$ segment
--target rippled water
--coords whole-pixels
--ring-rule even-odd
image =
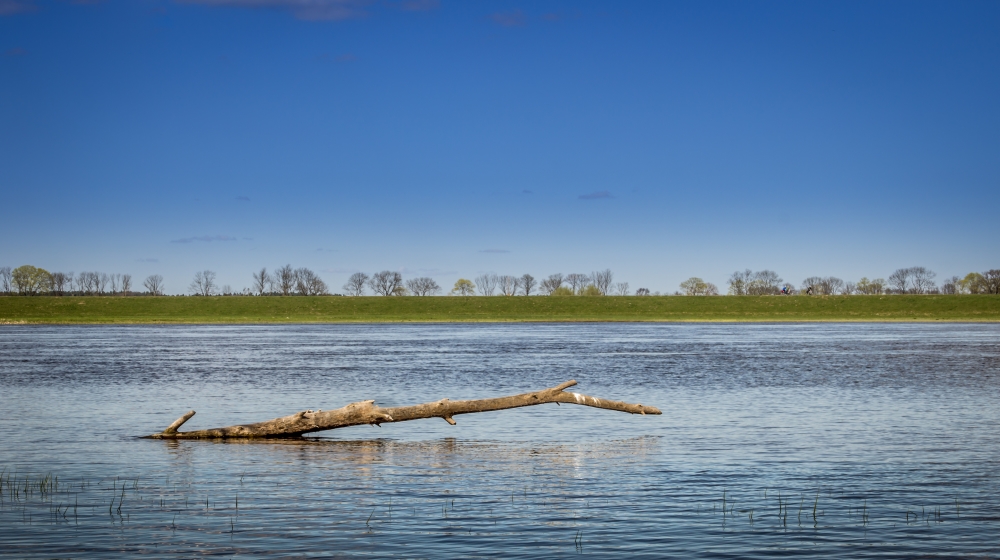
[[[1000,325],[671,325],[629,324],[461,325],[0,327],[0,495],[0,556],[33,558],[186,557],[205,555],[289,557],[307,556],[516,557],[595,555],[772,557],[777,556],[854,557],[1000,555]],[[135,437],[161,430],[189,408],[199,412],[184,428],[195,429],[262,420],[308,408],[328,409],[372,397],[382,406],[513,394],[555,385],[576,378],[582,393],[658,406],[665,414],[645,417],[574,406],[551,405],[457,417],[457,427],[436,419],[336,430],[308,440],[253,442],[164,442]]]

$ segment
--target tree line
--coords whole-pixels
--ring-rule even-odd
[[[805,279],[798,287],[785,281],[773,270],[736,271],[727,279],[728,295],[872,295],[895,294],[1000,294],[1000,268],[948,278],[939,286],[935,283],[936,273],[924,267],[917,266],[895,270],[887,279],[864,277],[854,283],[831,276],[813,276]],[[628,282],[616,282],[610,268],[589,273],[552,274],[540,281],[530,274],[512,275],[485,273],[472,280],[460,278],[449,293],[464,296],[522,296],[543,295],[564,296],[661,295],[640,287],[632,293]],[[149,275],[142,283],[143,291],[135,291],[131,274],[92,272],[51,272],[29,265],[14,268],[0,266],[0,293],[7,295],[164,295],[163,277],[158,274]],[[215,271],[205,270],[196,273],[188,288],[188,294],[202,296],[225,295],[329,295],[328,285],[311,269],[286,265],[270,271],[265,266],[252,274],[252,286],[236,292],[228,285],[218,286]],[[385,270],[370,274],[359,272],[352,274],[343,286],[344,293],[351,296],[435,296],[443,293],[442,287],[431,277],[420,277],[404,280],[400,272]],[[696,276],[682,282],[674,295],[705,296],[720,295],[719,287]]]

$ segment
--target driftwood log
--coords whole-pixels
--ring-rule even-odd
[[[455,426],[454,415],[500,410],[551,403],[575,404],[642,415],[659,415],[662,411],[653,407],[610,400],[564,391],[578,383],[573,379],[557,386],[530,393],[488,399],[451,401],[447,398],[434,402],[408,406],[382,408],[375,405],[373,400],[357,402],[335,410],[306,410],[287,416],[257,423],[202,430],[179,432],[179,428],[196,414],[193,410],[183,415],[163,431],[146,437],[154,439],[199,439],[293,437],[313,432],[366,424],[378,426],[382,423],[398,422],[428,418],[441,418]]]

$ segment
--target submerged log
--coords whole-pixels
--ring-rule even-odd
[[[360,401],[335,410],[305,410],[292,415],[257,423],[194,431],[178,432],[179,428],[196,413],[192,410],[185,414],[160,433],[145,436],[154,439],[204,439],[237,438],[294,437],[313,432],[366,424],[378,426],[382,423],[398,422],[428,418],[442,418],[451,425],[455,425],[454,415],[492,411],[551,403],[575,404],[642,415],[650,414],[658,415],[662,412],[654,407],[609,400],[575,393],[569,393],[564,390],[577,384],[574,379],[557,386],[530,393],[487,399],[451,401],[446,398],[438,401],[410,406],[382,408],[375,405],[373,400]]]

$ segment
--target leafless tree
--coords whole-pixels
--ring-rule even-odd
[[[540,291],[546,295],[549,295],[557,289],[562,286],[564,281],[563,274],[559,273],[551,275],[540,283]]]
[[[399,289],[403,287],[401,274],[397,272],[385,270],[374,274],[368,281],[369,288],[378,295],[386,296],[399,295]]]
[[[273,275],[273,285],[281,294],[286,296],[291,294],[295,287],[295,273],[290,264],[276,269]]]
[[[1000,294],[1000,269],[992,269],[982,273],[983,281],[983,286],[987,294]]]
[[[252,289],[258,296],[262,296],[267,292],[268,288],[272,283],[272,277],[268,272],[266,267],[262,267],[259,271],[252,274],[253,282]]]
[[[807,291],[811,286],[813,295],[834,295],[842,292],[845,283],[840,279],[835,277],[817,277],[810,277],[804,280],[802,286],[802,291]]]
[[[611,289],[613,274],[610,269],[604,269],[606,270],[593,272],[590,279],[592,284],[599,290],[602,295],[608,295]]]
[[[752,280],[747,287],[747,295],[776,295],[780,294],[780,287],[783,280],[773,271],[767,270],[763,270],[753,274]]]
[[[365,286],[369,279],[368,275],[362,272],[356,272],[350,276],[348,280],[342,288],[350,295],[355,296],[363,296],[364,292]]]
[[[750,286],[755,274],[749,269],[746,270],[741,272],[739,271],[734,272],[727,281],[729,286],[729,294],[739,296],[748,295]]]
[[[221,294],[224,296],[229,296],[233,295],[233,291],[230,285],[227,284],[222,286],[221,290]]]
[[[888,279],[888,285],[892,292],[900,294],[906,293],[909,286],[910,269],[906,268],[900,268],[893,272]]]
[[[650,291],[646,288],[638,288],[635,295],[638,296],[648,296],[650,295]]]
[[[521,291],[524,296],[530,296],[534,290],[537,284],[535,278],[531,275],[526,273],[520,277],[519,282],[520,287]]]
[[[565,276],[565,281],[574,293],[578,293],[590,282],[590,276],[582,273],[572,273]]]
[[[121,283],[122,291],[123,295],[128,296],[131,290],[132,278],[130,274],[121,274]]]
[[[621,296],[625,296],[629,295],[630,291],[630,287],[628,282],[619,282],[612,285],[612,290],[615,295]]]
[[[110,282],[110,276],[105,273],[94,273],[97,274],[96,278],[97,292],[102,295],[107,291],[108,286]]]
[[[426,277],[419,277],[407,281],[406,286],[415,296],[428,296],[440,293],[441,289],[439,285],[432,278]]]
[[[53,272],[51,275],[51,292],[56,295],[64,295],[69,279],[66,273],[58,272]]]
[[[121,279],[121,275],[118,273],[113,273],[109,275],[109,279],[111,291],[112,295],[117,294],[120,286]]]
[[[295,289],[299,295],[322,295],[328,292],[327,286],[320,277],[308,268],[302,267],[294,271],[295,285]]]
[[[99,273],[95,272],[81,272],[78,277],[77,281],[81,292],[85,295],[90,295],[98,293]]]
[[[206,270],[204,271],[197,272],[192,282],[189,287],[189,292],[196,295],[209,296],[216,294],[216,287],[215,280],[216,274],[212,271]]]
[[[933,280],[936,274],[924,267],[911,267],[898,269],[890,276],[888,282],[892,292],[900,294],[908,293],[911,294],[923,294],[930,293],[937,289]]]
[[[911,272],[912,286],[911,293],[920,294],[927,294],[937,292],[937,287],[934,281],[936,273],[923,267],[911,267]]]
[[[841,294],[846,295],[852,295],[857,292],[857,285],[853,282],[848,281],[844,285],[843,290],[842,288]]]
[[[475,279],[475,283],[480,294],[486,296],[493,296],[499,284],[499,276],[494,273],[488,273],[481,275]]]
[[[163,295],[163,277],[158,274],[148,276],[144,281],[143,284],[149,294],[155,296]]]
[[[520,284],[520,280],[514,276],[508,275],[502,275],[499,280],[499,286],[501,293],[505,296],[512,296],[516,295]]]
[[[5,294],[9,294],[11,290],[11,267],[0,267],[0,290]]]
[[[961,285],[962,279],[957,276],[953,276],[944,282],[941,287],[941,293],[948,295],[953,295],[958,294],[962,292]]]

